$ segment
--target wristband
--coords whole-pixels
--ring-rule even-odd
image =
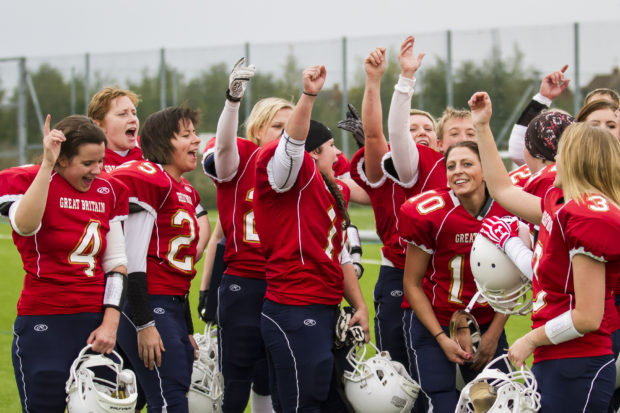
[[[303,91],[302,93],[309,96],[316,97],[318,96],[318,94],[308,93],[310,92]]]
[[[445,333],[442,329],[440,332],[434,335],[434,339],[438,339],[436,338],[442,334],[446,334]]]
[[[544,326],[546,335],[553,344],[557,344],[578,338],[583,336],[583,334],[579,333],[574,326],[570,309],[564,313],[546,322]]]
[[[240,102],[241,100],[240,96],[239,98],[235,97],[230,94],[230,89],[227,89],[226,94],[226,99],[233,102]]]
[[[127,277],[122,273],[113,271],[105,274],[105,287],[103,301],[103,308],[111,307],[121,311],[125,300],[127,285]]]

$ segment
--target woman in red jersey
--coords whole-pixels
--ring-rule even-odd
[[[507,343],[503,328],[507,317],[494,311],[488,304],[476,303],[470,312],[480,325],[482,335],[477,355],[462,348],[448,336],[452,314],[467,307],[477,291],[469,263],[469,255],[475,236],[481,227],[483,217],[503,216],[508,213],[489,196],[485,185],[476,142],[462,141],[451,145],[445,152],[445,164],[449,188],[428,191],[411,198],[401,206],[399,217],[399,235],[408,244],[404,275],[405,306],[404,327],[410,360],[410,369],[424,391],[429,395],[432,406],[437,411],[454,411],[458,400],[455,382],[455,364],[459,364],[464,380],[468,383],[492,359],[505,351]],[[418,398],[418,403],[424,403],[423,398]]]
[[[101,175],[105,153],[105,135],[88,117],[75,115],[63,119],[50,131],[50,116],[46,118],[43,142],[44,153],[41,165],[12,168],[0,172],[0,201],[3,213],[8,214],[13,231],[13,239],[22,258],[26,274],[17,310],[12,351],[15,375],[23,410],[33,412],[65,412],[65,383],[69,376],[71,363],[88,342],[96,352],[110,353],[115,345],[126,272],[125,245],[120,221],[128,217],[127,188],[107,176]]]
[[[258,101],[253,108],[247,123],[248,139],[238,138],[237,131],[239,106],[248,82],[254,73],[254,66],[245,66],[243,57],[233,68],[223,110],[218,122],[215,138],[208,142],[203,157],[204,172],[216,183],[219,218],[226,242],[224,259],[226,266],[218,291],[218,307],[217,314],[220,368],[224,377],[223,412],[244,412],[251,394],[252,411],[259,413],[271,412],[272,406],[269,389],[268,371],[265,351],[260,329],[261,310],[266,289],[265,272],[265,261],[259,237],[256,232],[253,205],[256,165],[259,148],[278,138],[293,110],[293,104],[281,98],[268,98]]]
[[[170,107],[150,115],[145,122],[141,137],[142,152],[147,160],[128,162],[115,169],[112,175],[128,187],[131,213],[125,225],[129,274],[128,302],[119,325],[119,346],[130,360],[145,394],[149,412],[174,411],[187,412],[188,408],[186,393],[189,389],[195,345],[192,335],[193,329],[187,297],[191,281],[196,272],[194,267],[198,240],[197,212],[200,200],[197,192],[182,175],[196,168],[199,141],[194,125],[197,121],[197,113],[189,108]]]
[[[620,271],[620,248],[616,240],[620,227],[620,184],[617,178],[620,172],[620,145],[615,137],[605,129],[583,124],[570,125],[565,131],[559,143],[556,160],[557,174],[553,185],[541,199],[512,186],[497,151],[489,125],[492,110],[489,95],[478,91],[470,100],[480,144],[483,166],[488,178],[489,189],[499,203],[515,214],[533,223],[540,223],[540,231],[532,259],[534,300],[532,316],[533,330],[515,342],[509,350],[509,356],[518,368],[533,352],[534,362],[533,371],[537,379],[541,395],[542,411],[582,411],[595,412],[606,411],[614,389],[615,376],[611,332],[616,329],[617,314],[614,304],[613,289]]]
[[[266,145],[260,150],[257,164],[254,203],[257,230],[266,259],[266,273],[267,289],[262,311],[261,328],[274,381],[272,392],[283,412],[305,411],[318,412],[330,408],[326,404],[334,372],[334,357],[332,351],[337,309],[343,297],[357,310],[350,323],[358,323],[368,333],[368,313],[353,267],[342,254],[343,240],[343,223],[347,221],[346,203],[339,185],[348,194],[347,187],[334,180],[332,167],[338,154],[328,129],[322,124],[309,121],[314,102],[325,81],[326,72],[324,66],[313,66],[303,71],[303,92],[279,140]]]

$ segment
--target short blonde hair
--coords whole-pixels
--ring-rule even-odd
[[[607,88],[598,88],[593,90],[587,94],[584,100],[584,106],[589,103],[592,98],[596,95],[602,95],[608,97],[610,101],[612,101],[616,106],[620,106],[620,96],[615,90]],[[597,99],[598,100],[601,98]]]
[[[437,124],[435,120],[432,115],[428,112],[422,110],[416,109],[411,109],[410,112],[410,116],[417,115],[419,115],[427,117],[431,122],[433,126],[433,130],[437,131]]]
[[[96,93],[91,100],[88,107],[88,117],[97,121],[102,122],[109,110],[113,100],[119,97],[127,96],[137,108],[139,101],[139,96],[135,93],[129,90],[121,89],[116,86],[107,86]]]
[[[590,193],[599,193],[620,205],[620,151],[620,142],[608,129],[604,128],[591,126],[586,123],[576,123],[566,128],[559,143],[558,152],[560,166],[559,171],[562,188],[565,198],[574,200],[579,203],[583,200],[584,196]]]
[[[469,110],[461,109],[456,109],[451,107],[447,107],[444,111],[441,117],[438,119],[437,124],[436,132],[438,141],[443,141],[443,135],[446,122],[452,119],[471,119],[471,113]]]
[[[247,138],[255,144],[259,145],[259,132],[265,125],[269,125],[279,111],[286,108],[293,109],[294,105],[293,103],[284,99],[275,97],[260,99],[254,106],[248,118],[245,123],[246,127],[246,132]]]

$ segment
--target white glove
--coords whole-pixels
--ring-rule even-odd
[[[237,102],[241,100],[247,87],[247,84],[253,76],[255,72],[255,65],[244,66],[245,58],[243,57],[237,61],[237,62],[233,68],[229,77],[229,88],[227,92],[227,99]]]

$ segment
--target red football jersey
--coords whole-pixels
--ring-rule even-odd
[[[132,149],[124,156],[122,156],[115,152],[111,150],[106,148],[104,163],[104,167],[106,172],[110,173],[120,165],[133,160],[143,160],[143,155],[141,149],[137,146]]]
[[[510,215],[497,203],[489,199],[490,204],[483,208],[482,215],[477,217],[470,215],[461,205],[458,199],[451,190],[447,189],[428,191],[410,199],[401,206],[400,213],[400,235],[404,241],[417,246],[432,256],[423,281],[423,288],[432,305],[439,323],[445,326],[449,325],[450,318],[455,311],[465,309],[477,290],[470,267],[469,258],[472,244],[481,227],[483,217]],[[471,312],[480,324],[490,323],[494,315],[494,310],[487,304],[476,303]],[[402,307],[410,309],[410,305],[405,297]]]
[[[198,239],[198,225],[196,215],[196,209],[200,200],[197,192],[183,176],[178,182],[159,165],[149,161],[134,161],[124,164],[115,169],[112,175],[123,182],[129,189],[129,203],[140,207],[156,217],[147,253],[148,294],[171,295],[184,295],[189,291],[190,283],[195,275],[194,261]]]
[[[513,170],[508,174],[514,186],[524,187],[530,178],[531,176],[531,172],[527,164],[523,164],[523,165]]]
[[[349,177],[350,171],[350,163],[346,156],[342,153],[340,153],[337,158],[336,164],[334,162],[333,168],[334,174],[336,178],[345,178]]]
[[[124,220],[128,214],[127,188],[105,173],[96,178],[87,192],[76,191],[64,178],[54,172],[51,177],[46,206],[39,232],[31,236],[22,236],[13,231],[13,240],[22,258],[25,275],[22,292],[17,305],[17,315],[71,314],[102,311],[104,284],[104,274],[101,264],[101,258],[106,247],[106,238],[111,222]],[[33,181],[41,166],[31,166],[11,168],[0,172],[0,203],[17,201],[23,196]]]
[[[444,188],[447,181],[442,156],[437,152],[423,145],[417,145],[420,156],[418,181],[410,188],[403,187],[398,181],[386,173],[377,183],[371,183],[365,174],[364,157],[364,148],[360,149],[353,157],[351,163],[351,178],[368,193],[374,213],[377,233],[383,244],[382,253],[396,268],[404,269],[406,249],[406,244],[402,242],[398,234],[399,228],[399,220],[398,216],[400,207],[408,198],[428,190]]]
[[[557,188],[551,188],[543,200],[543,213],[538,240],[535,247],[532,262],[534,272],[533,289],[534,300],[532,316],[533,328],[541,326],[553,318],[575,307],[575,301],[571,260],[575,253],[583,253],[597,260],[605,262],[606,289],[604,318],[599,329],[576,339],[555,345],[539,346],[534,353],[534,362],[552,359],[598,356],[612,354],[610,333],[618,328],[618,316],[614,302],[614,287],[620,274],[620,245],[617,241],[617,237],[620,232],[620,210],[601,195],[589,195],[581,206],[572,200],[564,203],[562,191]]]
[[[270,185],[267,170],[268,163],[273,157],[278,140],[261,147],[257,161],[254,207],[257,229],[266,259],[267,299],[287,305],[308,305],[315,304],[338,305],[342,300],[344,288],[342,271],[339,260],[343,245],[342,216],[313,159],[308,153],[304,153],[304,159],[297,179],[292,188],[284,192],[276,192]]]
[[[528,179],[523,189],[524,191],[537,196],[542,199],[545,195],[548,189],[552,186],[555,179],[556,174],[557,170],[555,162],[545,167],[534,174]]]
[[[259,149],[257,145],[248,140],[237,138],[237,147],[240,159],[239,165],[236,175],[229,180],[223,181],[207,171],[207,175],[213,179],[217,187],[217,204],[221,223],[226,240],[224,260],[227,264],[226,273],[232,275],[250,278],[265,279],[265,259],[256,230],[253,206],[254,188],[256,180],[256,160]],[[212,155],[214,151],[215,137],[207,143],[203,159],[203,163],[205,158]]]

